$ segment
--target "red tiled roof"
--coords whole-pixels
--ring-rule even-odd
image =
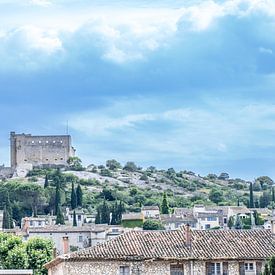
[[[85,249],[81,251],[66,255],[53,261],[59,262],[64,260],[69,261],[102,260],[145,260],[149,259],[158,260],[177,260],[200,259],[204,260],[211,259],[238,259],[242,260],[249,259],[265,259],[270,257],[275,254],[275,246],[273,242],[273,237],[270,230],[211,230],[205,231],[199,230],[191,231],[192,237],[192,243],[191,248],[187,247],[185,243],[185,229],[172,231],[132,231],[119,236],[116,238],[91,248]]]

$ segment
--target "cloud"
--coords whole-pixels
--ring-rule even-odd
[[[47,0],[31,0],[30,3],[30,4],[44,7],[48,7],[52,5],[52,2]]]

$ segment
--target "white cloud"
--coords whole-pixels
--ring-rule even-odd
[[[30,4],[44,7],[48,7],[52,5],[52,2],[47,0],[31,0],[30,3]]]

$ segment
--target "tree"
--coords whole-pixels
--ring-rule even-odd
[[[240,218],[239,215],[237,215],[235,225],[235,229],[242,229],[242,223]]]
[[[269,177],[267,176],[260,176],[262,177],[258,177],[255,181],[255,182],[259,182],[261,185],[262,187],[265,183],[266,184],[270,186],[274,184],[273,180]]]
[[[272,256],[269,262],[269,270],[271,275],[275,275],[275,256]]]
[[[275,202],[275,190],[273,186],[272,189],[272,201]]]
[[[254,208],[254,204],[253,191],[253,186],[251,181],[250,184],[250,193],[249,204],[249,208]]]
[[[78,184],[76,191],[77,202],[77,206],[80,207],[82,207],[83,203],[83,194],[80,184]]]
[[[61,203],[61,192],[60,187],[57,183],[56,187],[55,200],[55,212],[57,215],[58,207],[59,205],[60,207]]]
[[[45,177],[44,188],[48,188],[49,186],[48,175],[47,173]]]
[[[106,163],[106,167],[107,167],[111,170],[116,170],[122,168],[120,163],[117,161],[113,159],[111,160],[107,160]]]
[[[268,263],[265,263],[265,265],[263,275],[270,275],[269,267]]]
[[[228,180],[229,178],[229,174],[224,172],[223,172],[219,175],[218,179],[223,180]]]
[[[234,217],[232,216],[230,216],[228,222],[228,227],[231,229],[234,225]]]
[[[67,161],[68,164],[71,169],[77,171],[82,171],[83,169],[82,162],[80,158],[78,157],[69,157],[69,159]]]
[[[220,190],[218,190],[214,188],[212,189],[211,190],[209,194],[209,199],[213,202],[217,204],[223,200],[223,192]]]
[[[19,245],[11,250],[9,250],[6,260],[5,267],[7,269],[26,269],[29,267],[28,256],[25,246],[22,244],[23,245]]]
[[[269,205],[270,201],[270,195],[268,191],[264,191],[262,196],[260,196],[260,207],[263,208],[267,207]]]
[[[95,224],[100,224],[101,223],[101,219],[100,210],[98,206],[97,211],[97,212],[95,220]]]
[[[4,208],[3,217],[3,221],[2,225],[3,229],[9,229],[11,228],[10,219],[10,214],[7,210],[6,205]]]
[[[74,183],[72,183],[71,194],[71,208],[74,209],[77,207],[77,197],[76,192],[74,187]]]
[[[77,226],[77,224],[76,213],[74,209],[73,214],[73,226]]]
[[[106,202],[106,201],[105,199],[101,208],[101,223],[105,224],[109,224],[110,222],[110,213],[109,208]]]
[[[123,170],[130,171],[128,172],[133,172],[137,171],[138,168],[137,167],[135,163],[133,162],[127,162],[124,167]]]
[[[165,192],[163,195],[162,203],[161,208],[162,215],[163,214],[169,214],[169,207],[167,199],[167,196]]]
[[[65,224],[63,212],[62,214],[62,210],[60,204],[57,208],[56,220],[56,224],[60,224],[63,225]]]
[[[160,223],[162,222],[155,220],[151,220],[149,219],[145,221],[143,225],[143,230],[163,230],[164,228],[164,226]]]
[[[44,265],[48,262],[52,260],[53,256],[53,245],[52,241],[48,239],[44,239],[40,237],[34,237],[29,240],[26,245],[26,251],[28,256],[29,268],[35,270],[34,274],[39,275],[44,275],[48,274],[46,268],[45,270]]]

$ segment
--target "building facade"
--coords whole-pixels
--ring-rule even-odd
[[[267,230],[196,230],[192,231],[188,225],[180,230],[168,231],[131,231],[109,241],[88,249],[58,257],[46,265],[49,275],[68,275],[79,274],[86,275],[91,274],[114,275],[220,275],[260,275],[263,270],[265,262],[270,257],[275,254],[275,247],[271,231]]]
[[[30,134],[16,134],[15,132],[11,132],[10,137],[11,163],[11,168],[15,169],[16,168],[31,169],[34,167],[58,167],[67,166],[67,160],[75,155],[75,150],[72,146],[71,141],[71,137],[68,135],[46,136],[33,136]]]

